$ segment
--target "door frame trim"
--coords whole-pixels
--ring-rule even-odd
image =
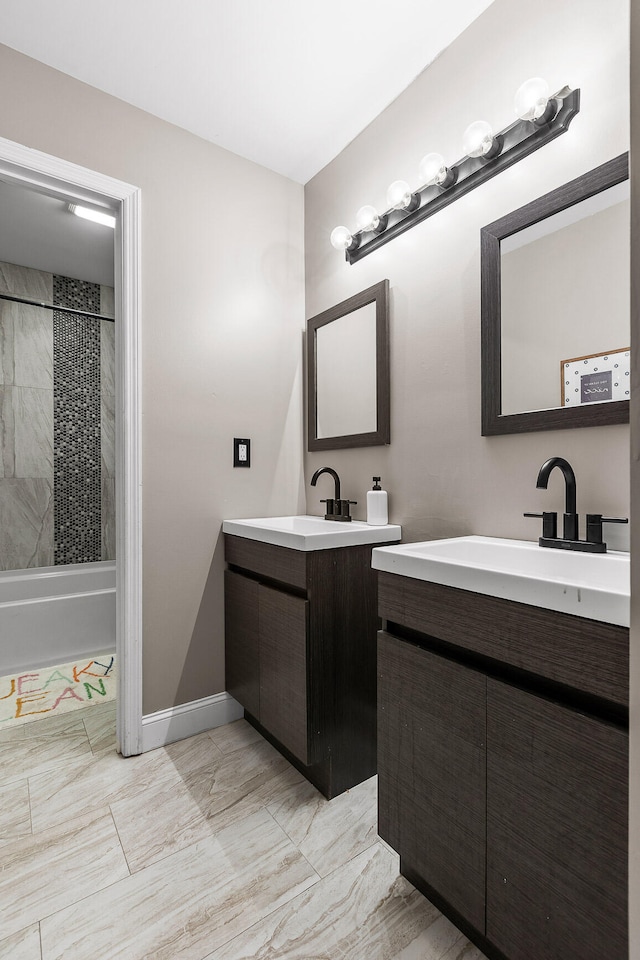
[[[118,675],[116,736],[119,750],[125,757],[142,752],[142,484],[141,449],[141,190],[135,186],[0,137],[0,175],[9,181],[68,202],[87,203],[105,208],[117,216],[114,254],[115,258],[116,380],[116,646]]]

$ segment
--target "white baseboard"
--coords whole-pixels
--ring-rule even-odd
[[[244,714],[242,706],[227,691],[212,696],[147,715],[142,717],[142,753],[242,718]]]

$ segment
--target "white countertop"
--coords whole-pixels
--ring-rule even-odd
[[[616,551],[599,554],[540,547],[537,542],[471,536],[375,548],[372,553],[372,565],[374,569],[524,603],[618,625],[629,626],[630,610],[630,554]]]
[[[322,517],[312,516],[287,516],[271,518],[233,519],[223,521],[222,528],[224,533],[303,551],[329,549],[345,546],[396,541],[401,539],[401,526],[390,524],[376,526],[358,521],[343,522],[326,520]]]

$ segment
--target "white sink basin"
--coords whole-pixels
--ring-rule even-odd
[[[372,526],[358,521],[345,522],[327,521],[322,517],[310,516],[289,516],[285,517],[229,520],[223,521],[222,529],[224,533],[303,551],[317,550],[371,543],[390,542],[401,539],[401,527],[397,525]]]
[[[542,548],[535,542],[509,540],[473,536],[459,538],[404,544],[373,549],[372,564],[375,569],[541,607],[623,626],[629,626],[630,606],[630,571],[629,554],[615,551],[604,554],[590,554],[550,548]]]

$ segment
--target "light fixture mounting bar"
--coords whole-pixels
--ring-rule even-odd
[[[412,213],[390,209],[385,215],[388,219],[385,231],[375,235],[352,251],[345,250],[346,261],[353,264],[391,240],[432,215],[568,130],[570,123],[580,110],[580,90],[565,87],[552,97],[559,105],[557,111],[550,121],[540,125],[528,120],[518,120],[497,134],[502,143],[501,153],[493,159],[465,157],[451,166],[457,173],[456,183],[446,189],[433,185],[417,190],[421,200],[420,205]]]

